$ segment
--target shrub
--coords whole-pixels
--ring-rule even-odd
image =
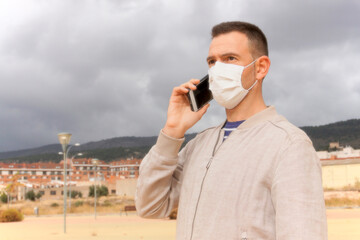
[[[102,186],[96,186],[96,191],[97,197],[106,196],[108,196],[108,188],[104,185],[100,185]],[[91,197],[94,197],[94,185],[93,185],[89,187],[89,195],[87,196]]]
[[[79,191],[73,190],[75,191],[71,191],[71,198],[74,199],[78,197],[81,198],[82,197],[82,193]]]
[[[60,205],[57,203],[53,203],[49,206],[54,207],[58,207]]]
[[[175,208],[177,209],[173,209],[170,214],[169,217],[171,219],[177,219],[177,210],[179,209]]]
[[[82,201],[76,201],[74,204],[75,207],[79,207],[83,205],[85,203]]]
[[[0,216],[0,222],[11,222],[22,221],[23,219],[24,218],[22,213],[21,213],[16,209],[7,209],[2,212]]]
[[[102,206],[107,207],[113,206],[112,205],[112,204],[109,200],[105,200],[103,204],[102,205]]]

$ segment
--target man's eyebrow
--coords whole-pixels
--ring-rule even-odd
[[[208,56],[206,59],[207,62],[215,57],[211,56]]]
[[[219,55],[222,57],[231,56],[235,56],[240,58],[242,57],[238,54],[233,52],[229,52]],[[208,56],[206,60],[207,62],[215,57],[213,56]]]
[[[238,54],[233,52],[227,52],[229,53],[225,53],[221,55],[221,57],[230,56],[242,57]]]

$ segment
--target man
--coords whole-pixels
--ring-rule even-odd
[[[140,216],[150,218],[163,218],[168,216],[173,208],[178,207],[177,232],[177,239],[182,240],[256,239],[307,240],[327,239],[327,230],[325,209],[321,181],[321,167],[311,142],[304,132],[291,124],[283,117],[278,114],[273,106],[267,107],[262,97],[262,83],[270,67],[266,37],[258,27],[245,22],[226,22],[215,26],[212,31],[212,38],[207,59],[209,67],[209,84],[216,102],[225,107],[226,121],[220,125],[201,132],[179,152],[185,134],[206,112],[208,105],[197,112],[191,112],[186,96],[188,89],[195,89],[199,80],[194,79],[173,89],[169,104],[166,123],[159,136],[156,144],[142,161],[136,196],[136,205]]]

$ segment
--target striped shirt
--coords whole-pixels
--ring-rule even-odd
[[[236,129],[239,125],[245,121],[246,120],[242,120],[240,121],[232,122],[226,121],[226,122],[223,128],[224,130],[224,136],[223,141],[225,141],[229,136],[232,131]]]

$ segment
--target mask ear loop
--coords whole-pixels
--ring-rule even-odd
[[[256,80],[251,87],[246,90],[249,91],[255,86],[258,81],[257,78]]]
[[[249,91],[255,86],[258,81],[257,78],[256,80],[251,87],[246,90]],[[256,59],[252,62],[246,66],[245,65],[244,69],[251,65],[258,60],[258,58]]]
[[[258,58],[256,59],[244,67],[245,68],[246,68],[251,65],[258,60]]]

